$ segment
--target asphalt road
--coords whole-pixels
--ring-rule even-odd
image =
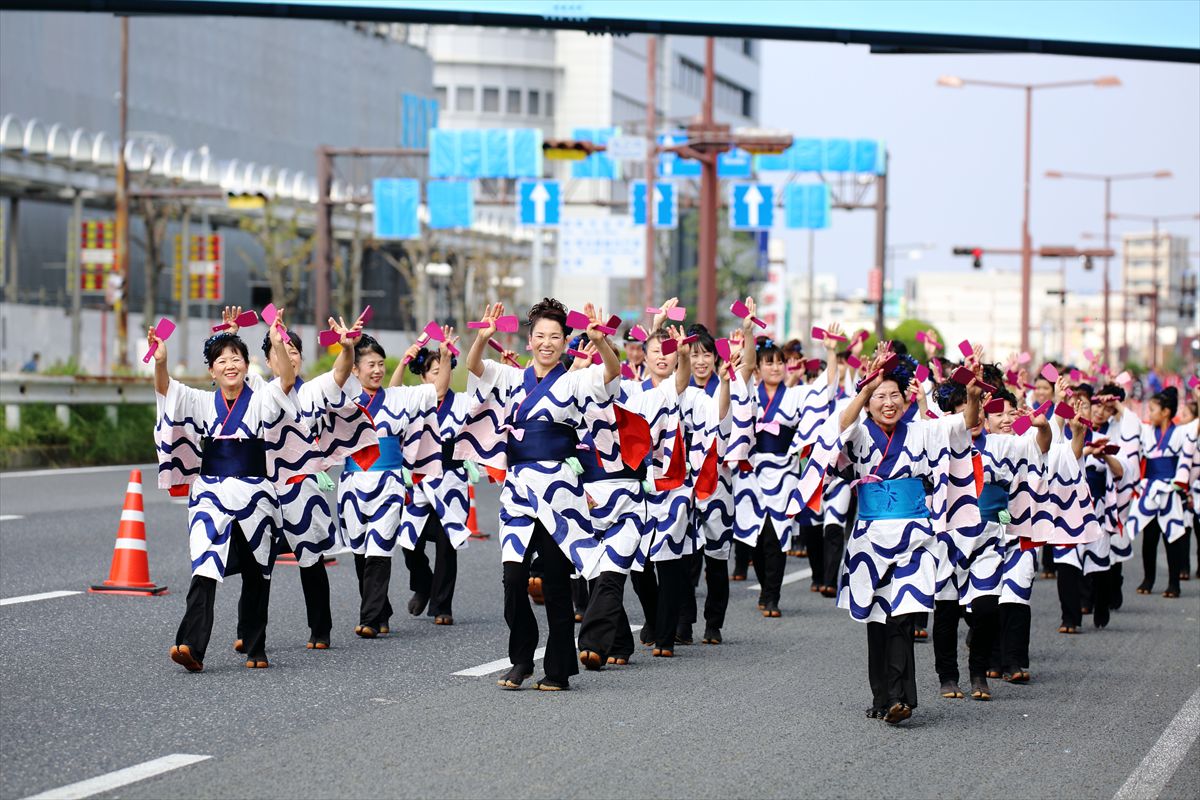
[[[1178,602],[1129,593],[1108,631],[1058,636],[1057,595],[1046,581],[1034,585],[1033,683],[1021,687],[995,682],[993,703],[938,698],[931,646],[917,645],[920,705],[912,721],[896,728],[866,718],[865,630],[797,580],[784,587],[782,620],[762,619],[745,584],[734,584],[723,646],[680,647],[674,660],[653,659],[641,650],[630,666],[577,676],[569,693],[500,692],[496,674],[467,678],[451,674],[505,657],[498,542],[474,542],[462,554],[453,628],[403,614],[408,578],[399,560],[392,577],[393,634],[370,642],[352,635],[358,600],[351,560],[330,567],[335,625],[331,651],[307,651],[303,603],[295,567],[276,567],[268,642],[272,669],[247,671],[232,647],[238,578],[218,590],[216,623],[204,674],[188,674],[167,659],[188,583],[184,508],[149,486],[145,494],[151,576],[172,589],[167,597],[149,598],[79,594],[0,606],[0,798],[21,798],[181,752],[212,758],[110,791],[120,797],[798,797],[1080,797],[1149,796],[1194,798],[1200,776],[1195,718],[1175,719],[1200,702],[1200,586],[1189,580]],[[79,591],[107,576],[127,472],[113,471],[0,477],[0,600],[53,591]],[[480,521],[494,532],[497,503],[495,490],[480,490]],[[632,622],[643,621],[631,590],[626,600]],[[1131,590],[1142,570],[1134,561],[1125,580]],[[1159,589],[1165,585],[1165,559],[1160,557]],[[789,558],[790,574],[808,565]]]

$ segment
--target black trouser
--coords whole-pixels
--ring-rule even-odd
[[[1091,613],[1094,603],[1094,591],[1092,574],[1081,574],[1079,588],[1079,592],[1081,611],[1083,614]]]
[[[1116,576],[1116,564],[1105,570],[1091,574],[1092,594],[1093,623],[1098,627],[1105,627],[1110,622],[1110,611]]]
[[[1043,545],[1040,552],[1041,564],[1041,572],[1045,574],[1055,574],[1057,565],[1054,560],[1053,553],[1053,545]]]
[[[1140,588],[1148,591],[1152,589],[1155,580],[1157,567],[1157,553],[1159,540],[1162,536],[1158,520],[1154,519],[1142,532],[1142,552],[1144,577]],[[1180,589],[1180,574],[1185,568],[1187,549],[1187,537],[1180,537],[1174,542],[1166,542],[1168,590],[1178,593]]]
[[[576,615],[583,615],[589,603],[589,586],[588,582],[579,577],[572,577],[570,584],[571,594],[574,611]]]
[[[427,597],[429,602],[427,616],[453,615],[452,606],[457,574],[457,554],[436,515],[431,513],[427,519],[424,529],[413,550],[404,550],[405,563],[410,573],[409,587],[412,592]],[[435,555],[435,565],[432,571],[425,549],[430,540],[434,543]]]
[[[355,554],[354,559],[360,594],[360,609],[359,624],[378,630],[387,625],[393,612],[388,596],[392,563],[392,558],[383,556],[365,556],[361,554]]]
[[[808,525],[799,527],[796,533],[796,538],[805,543],[811,574],[811,582],[818,587],[826,585],[825,576],[824,535],[823,527],[818,525]]]
[[[745,577],[748,573],[749,564],[754,548],[740,541],[735,541],[732,548],[733,552],[733,574]]]
[[[823,530],[824,538],[823,546],[824,564],[822,575],[824,580],[822,585],[838,589],[845,542],[845,528],[840,525],[826,525]]]
[[[1057,587],[1061,610],[1061,625],[1068,627],[1079,627],[1082,622],[1081,604],[1080,595],[1081,571],[1075,566],[1065,563],[1058,563],[1057,568]]]
[[[1196,536],[1195,530],[1189,530],[1182,538],[1183,545],[1181,554],[1182,556],[1182,567],[1178,576],[1182,579],[1185,575],[1190,577],[1191,567],[1191,557],[1190,550],[1188,543],[1192,537]]]
[[[1009,674],[1029,667],[1029,646],[1031,626],[1031,606],[1017,603],[1003,603],[998,606],[999,612],[999,635],[995,638],[989,661],[994,670]]]
[[[719,629],[723,627],[729,599],[729,579],[728,566],[725,560],[713,558],[699,551],[684,558],[687,563],[687,580],[684,587],[680,620],[680,628],[690,627],[697,619],[696,589],[703,571],[706,583],[706,595],[704,607],[704,616],[706,628]]]
[[[887,617],[886,622],[867,622],[869,680],[875,708],[887,708],[898,701],[915,708],[917,704],[914,647],[912,636],[915,622],[912,613]]]
[[[1123,601],[1123,562],[1115,562],[1111,568],[1111,573],[1109,585],[1109,608],[1115,611],[1121,608]]]
[[[535,522],[523,562],[507,562],[503,563],[504,616],[509,629],[508,655],[513,665],[532,673],[535,652],[539,638],[539,630],[528,593],[531,560],[536,553],[540,565],[548,629],[548,634],[544,665],[546,676],[552,680],[564,682],[579,672],[574,641],[574,619],[569,582],[575,568],[540,522]]]
[[[935,604],[932,633],[935,658],[935,667],[940,681],[959,681],[958,656],[958,619],[967,617],[966,608],[956,600],[937,600]],[[971,679],[985,677],[999,628],[998,596],[983,596],[971,601],[968,668]]]
[[[579,650],[590,650],[600,655],[602,663],[609,657],[629,658],[633,654],[634,644],[629,622],[623,604],[623,595],[626,578],[624,574],[613,572],[603,572],[589,583],[589,601],[578,635]]]
[[[268,615],[269,583],[248,544],[240,526],[234,522],[230,536],[230,545],[225,573],[226,577],[239,573],[243,576],[242,598],[244,602],[239,602],[239,624],[247,655],[254,658],[265,658],[265,635]],[[209,577],[193,576],[190,584],[183,618],[178,629],[175,641],[176,645],[188,645],[195,659],[203,661],[212,632],[217,581]]]
[[[307,567],[299,567],[301,586],[306,608],[306,616],[311,639],[328,641],[332,627],[330,603],[330,591],[324,556],[319,556],[317,563]],[[248,613],[248,605],[255,601],[249,595],[246,582],[243,581],[238,610],[237,638],[245,640],[243,622]],[[272,566],[279,553],[287,551],[286,539],[279,539],[272,553]],[[268,581],[264,590],[269,594],[272,582]]]
[[[759,599],[759,603],[768,607],[775,606],[779,603],[783,576],[786,564],[786,556],[780,548],[780,543],[774,529],[773,521],[768,517],[754,547],[754,566],[755,574],[761,586]]]
[[[644,643],[653,642],[658,649],[674,650],[676,633],[687,582],[686,566],[683,559],[672,559],[661,561],[646,561],[643,571],[631,573],[633,585],[643,609],[646,621],[641,638]]]

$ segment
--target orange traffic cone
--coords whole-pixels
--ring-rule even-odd
[[[92,585],[88,592],[144,596],[165,594],[167,586],[157,586],[150,581],[145,530],[141,471],[136,469],[131,471],[120,520],[109,578],[100,585]]]
[[[478,527],[477,519],[476,504],[475,498],[476,494],[474,485],[469,485],[469,510],[466,525],[470,533],[470,538],[481,540],[490,538],[490,534],[481,532]]]

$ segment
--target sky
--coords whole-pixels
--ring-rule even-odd
[[[778,41],[763,42],[761,125],[788,130],[798,137],[878,138],[885,141],[890,155],[888,242],[934,244],[919,260],[897,260],[899,277],[919,271],[970,270],[970,258],[951,256],[952,246],[1020,247],[1024,129],[1024,92],[978,87],[951,89],[936,85],[939,75],[1022,83],[1118,76],[1121,87],[1049,89],[1033,93],[1031,234],[1034,246],[1068,244],[1099,248],[1101,241],[1081,239],[1082,232],[1103,233],[1103,183],[1043,178],[1047,170],[1106,173],[1172,170],[1173,179],[1114,183],[1112,209],[1116,213],[1175,215],[1200,213],[1200,65],[1037,55],[872,55],[866,47]],[[834,211],[832,227],[816,234],[816,271],[838,271],[841,291],[863,287],[873,258],[874,222],[871,211]],[[807,267],[807,233],[775,230],[786,241],[789,270],[796,274]],[[1164,224],[1165,229],[1191,238],[1189,250],[1200,250],[1200,222]],[[1100,288],[1100,269],[1088,274],[1076,267],[1070,283],[1079,291]],[[1147,223],[1113,222],[1114,240],[1122,233],[1150,229]],[[984,268],[1019,267],[1019,257],[985,258]],[[1114,260],[1113,281],[1119,277],[1119,260]]]

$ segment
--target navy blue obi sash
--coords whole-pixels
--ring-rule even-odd
[[[923,482],[918,478],[899,478],[875,482],[858,484],[858,519],[869,521],[875,520],[928,518],[930,514],[926,504],[926,492]]]
[[[1147,458],[1145,462],[1145,472],[1144,477],[1148,482],[1159,481],[1172,481],[1177,471],[1178,461],[1178,456],[1162,456],[1164,457]]]
[[[979,513],[983,521],[999,521],[999,513],[1006,510],[1009,497],[1008,487],[995,483],[984,483],[978,501]]]
[[[521,431],[521,438],[511,434],[507,437],[506,454],[509,467],[517,464],[544,461],[563,462],[580,454],[577,449],[578,441],[575,428],[564,424],[544,421],[525,421],[512,426]]]
[[[267,477],[265,447],[260,439],[206,438],[203,442],[203,450],[201,468],[201,475],[213,477],[246,478],[263,478]]]
[[[756,454],[787,455],[791,447],[797,428],[781,425],[777,434],[762,429],[756,433],[756,440],[752,452]]]
[[[1104,497],[1107,484],[1107,474],[1105,469],[1100,467],[1088,466],[1086,469],[1086,479],[1093,501],[1097,502]]]
[[[378,436],[379,456],[368,471],[376,472],[381,471],[400,471],[403,466],[403,458],[400,437],[392,436]],[[342,470],[347,473],[363,472],[356,460],[347,457]]]

